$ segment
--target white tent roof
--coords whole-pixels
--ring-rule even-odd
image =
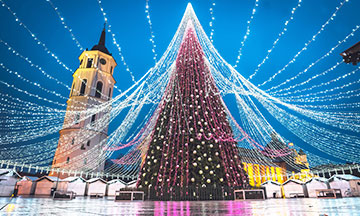
[[[14,170],[12,169],[0,169],[0,176],[16,176],[20,178],[22,177]]]
[[[305,184],[307,184],[314,180],[317,181],[319,181],[325,183],[329,181],[327,180],[329,179],[320,177],[316,177],[314,178],[313,178],[307,181]]]
[[[100,178],[93,178],[91,179],[90,179],[85,182],[90,183],[91,183],[95,182],[99,180],[105,183],[106,183],[106,181]]]
[[[35,181],[39,178],[38,177],[32,176],[23,176],[22,180],[26,180],[34,182]]]
[[[329,181],[333,181],[334,179],[335,178],[336,178],[348,181],[351,180],[360,180],[360,178],[353,175],[347,174],[343,174],[345,175],[333,175],[329,180]]]
[[[69,182],[73,182],[79,179],[84,182],[85,182],[87,181],[83,178],[81,177],[71,176],[73,177],[68,177],[62,180],[62,181]]]
[[[267,181],[262,183],[261,185],[269,184],[273,184],[281,186],[279,185],[282,185],[278,182],[270,180]]]
[[[110,181],[109,180],[108,184],[113,184],[119,182],[125,185],[127,184],[119,179],[114,179]]]
[[[131,186],[137,183],[137,180],[132,180],[134,181],[129,182],[125,185],[130,186]]]
[[[292,182],[303,185],[304,183],[304,182],[294,179],[290,179],[286,181],[281,185],[286,185],[287,183]]]
[[[53,182],[57,181],[61,182],[59,181],[64,181],[62,179],[52,176],[41,176],[43,177],[39,178],[36,180],[34,181],[40,181],[46,178],[47,179]]]

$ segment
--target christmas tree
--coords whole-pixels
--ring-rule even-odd
[[[200,190],[206,188],[213,188],[236,187],[241,188],[248,187],[247,177],[238,154],[237,143],[234,138],[232,130],[228,121],[224,103],[219,93],[193,26],[189,19],[176,60],[176,65],[173,70],[163,98],[159,106],[160,112],[153,131],[146,156],[139,174],[138,187],[148,191],[153,191],[150,195],[160,199],[166,199],[169,195],[173,199],[199,199]],[[216,199],[216,195],[210,193],[201,199]]]

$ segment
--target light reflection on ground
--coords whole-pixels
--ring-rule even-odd
[[[265,216],[275,215],[360,215],[360,198],[326,199],[313,199],[309,198],[303,199],[274,199],[254,201],[182,201],[174,202],[156,201],[134,202],[115,202],[110,198],[96,199],[84,198],[80,197],[70,201],[53,200],[49,198],[23,198],[19,197],[13,199],[7,207],[0,211],[0,215],[95,215],[175,215],[173,216],[182,215],[186,216],[189,215],[267,215]],[[0,198],[0,208],[8,202],[9,198]]]

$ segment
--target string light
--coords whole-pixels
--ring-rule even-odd
[[[330,17],[321,27],[319,31],[314,35],[312,37],[308,42],[306,42],[304,47],[299,51],[297,53],[292,59],[289,63],[286,64],[283,68],[278,71],[268,79],[262,83],[257,85],[259,87],[264,85],[271,81],[281,73],[286,70],[287,67],[296,61],[297,57],[304,51],[308,49],[307,48],[312,42],[316,40],[317,36],[323,32],[321,31],[324,31],[327,25],[332,21],[333,21],[336,16],[336,15],[346,2],[349,2],[349,0],[345,0],[340,3],[340,6],[336,7],[336,9],[335,11]]]
[[[57,55],[50,50],[36,35],[23,23],[12,9],[1,0],[0,1],[1,2],[3,7],[4,7],[15,17],[15,21],[27,31],[31,36],[33,40],[37,42],[37,44],[42,46],[45,52],[50,55],[50,56],[56,60],[56,62],[72,74],[75,72],[67,66],[59,59]],[[91,86],[91,89],[95,89],[96,91],[95,87]],[[78,75],[77,77],[80,79],[81,79]],[[101,70],[97,70],[100,72],[101,72]],[[86,54],[85,54],[86,56],[88,55]],[[115,87],[114,87],[114,88],[118,89]]]
[[[2,100],[6,102],[6,103],[10,103],[14,105],[16,107],[20,109],[21,107],[25,107],[25,109],[33,111],[51,112],[56,113],[60,112],[64,112],[63,110],[55,109],[54,108],[43,105],[41,106],[39,105],[28,101],[22,100],[16,97],[5,94],[0,93],[0,100]],[[12,101],[17,101],[17,103],[15,102]]]
[[[289,23],[290,23],[294,16],[296,11],[301,5],[302,0],[299,0],[297,6],[293,8],[292,7],[291,15],[289,19],[285,21],[283,29],[281,33],[280,32],[276,40],[274,41],[272,46],[271,49],[269,49],[266,56],[262,61],[257,67],[252,75],[249,76],[249,80],[251,80],[257,73],[260,69],[261,67],[268,59],[273,50],[274,49],[281,38],[287,31],[287,27]]]
[[[296,73],[296,75],[290,78],[278,85],[272,87],[265,91],[269,92],[272,91],[272,94],[273,93],[282,91],[284,90],[273,91],[272,90],[276,89],[282,86],[287,83],[296,79],[300,76],[305,73],[311,68],[319,62],[330,55],[337,47],[346,42],[348,38],[354,36],[354,34],[360,27],[360,25],[357,25],[353,30],[352,28],[352,32],[346,36],[343,40],[338,42],[338,44],[333,47],[324,55],[318,59],[314,62],[309,65],[305,70],[298,73]],[[314,78],[315,78],[319,76],[314,76]],[[309,82],[311,80],[310,78]],[[293,88],[292,86],[291,88]]]
[[[324,110],[327,109],[333,110],[334,109],[354,109],[359,108],[360,103],[358,102],[354,102],[356,103],[342,103],[338,104],[322,105],[313,105],[309,104],[303,105],[297,105],[297,107],[303,108],[320,109]],[[343,94],[342,92],[341,94]],[[338,95],[337,93],[336,95]]]
[[[12,48],[9,44],[4,41],[0,39],[0,42],[7,46],[9,51],[15,55],[18,56],[27,62],[31,67],[35,67],[38,70],[47,78],[55,81],[56,83],[61,85],[65,87],[69,90],[71,90],[71,88],[67,85],[55,78],[50,75],[44,71],[41,67],[36,64],[33,63],[29,58],[30,57],[25,57]],[[1,65],[7,72],[15,74],[17,78],[18,78],[26,82],[30,83],[47,92],[55,95],[63,99],[67,100],[67,98],[62,96],[54,91],[47,90],[40,86],[40,84],[31,81],[21,76],[18,72],[7,69],[2,63]],[[79,93],[79,90],[75,89],[74,90],[75,93]],[[101,94],[102,97],[108,97],[102,93]],[[95,99],[91,98],[89,100],[93,101]],[[80,79],[80,78],[78,75],[77,77]]]
[[[112,26],[108,24],[108,28],[107,30],[110,34],[112,38],[113,42],[113,44],[117,47],[120,58],[120,59],[123,63],[124,67],[125,67],[127,72],[129,72],[130,75],[132,80],[134,83],[136,82],[132,72],[129,67],[125,60],[124,56],[123,56],[121,47],[120,46],[117,42],[115,38],[116,34],[112,32],[111,28]],[[100,8],[100,10],[103,16],[105,23],[108,23],[108,19],[106,15],[108,15],[104,12],[104,8],[102,6],[102,1],[100,0],[98,0],[98,4]]]
[[[286,97],[291,99],[298,98],[307,98],[306,101],[313,101],[314,98],[315,100],[315,97],[311,97],[310,99],[310,96],[314,95],[323,94],[335,91],[341,89],[343,89],[352,85],[358,84],[360,81],[360,80],[357,80],[340,86],[329,89],[324,90],[317,92],[305,94],[303,94],[305,95]],[[347,92],[343,92],[342,94],[348,94],[354,92],[354,90],[351,90]],[[334,82],[342,77],[326,82],[329,83]],[[353,71],[349,73],[354,73],[358,71],[360,69],[358,68]],[[322,83],[317,86],[327,85]],[[329,95],[327,96],[322,96],[325,97],[334,97]],[[328,99],[331,100],[336,100],[336,98],[331,98],[333,99]],[[339,94],[335,95],[333,96],[339,96],[337,95]],[[347,97],[350,98],[351,96]],[[322,97],[317,97],[320,98]]]
[[[253,8],[252,11],[250,18],[247,22],[246,32],[241,43],[240,49],[239,49],[237,58],[235,63],[234,68],[236,68],[241,58],[242,54],[242,50],[244,46],[246,41],[248,38],[250,34],[250,26],[254,18],[257,8],[259,5],[259,0],[255,0],[255,3]]]
[[[154,55],[153,60],[154,58],[155,64],[157,61],[156,47],[155,42],[155,37],[152,26],[152,22],[150,17],[149,6],[149,0],[146,0],[146,4],[145,9],[146,17],[148,21],[150,32],[150,41],[152,45],[152,51]]]
[[[267,103],[263,103],[271,112],[275,118],[288,128],[289,130],[303,140],[304,142],[309,143],[314,146],[323,151],[340,159],[345,159],[351,161],[359,161],[360,158],[351,152],[358,151],[359,144],[356,142],[360,141],[354,137],[346,135],[346,137],[338,132],[328,130],[318,126],[316,127],[311,127],[310,124],[300,120],[295,116],[285,112],[285,111],[277,106],[272,105]],[[330,142],[334,142],[338,145],[329,145]],[[308,136],[313,133],[316,136]],[[307,136],[303,136],[300,134],[307,134]],[[344,148],[348,150],[349,151],[344,151]]]
[[[31,67],[35,67],[38,70],[45,76],[49,79],[54,80],[56,83],[65,87],[68,89],[70,89],[70,87],[62,82],[56,78],[55,78],[47,73],[38,65],[34,63],[27,57],[25,57],[22,55],[12,47],[6,42],[0,39],[0,42],[6,46],[10,52],[26,61]]]
[[[209,10],[210,12],[211,21],[209,22],[210,32],[210,40],[213,44],[213,38],[214,32],[213,23],[215,19],[214,14],[214,10],[215,4],[216,6],[215,0],[212,0],[211,5]]]
[[[0,67],[4,69],[4,70],[10,74],[14,74],[15,76],[23,81],[33,85],[45,92],[48,93],[52,94],[62,99],[67,100],[67,97],[65,97],[55,91],[52,91],[45,88],[40,85],[39,83],[33,82],[27,79],[22,76],[17,72],[9,69],[1,62],[0,63]]]
[[[64,68],[72,73],[74,72],[68,67],[60,60],[56,54],[49,50],[49,48],[29,29],[19,18],[16,14],[16,13],[12,11],[12,10],[9,6],[5,4],[3,0],[0,0],[1,4],[2,2],[2,7],[4,7],[15,17],[15,21],[27,31],[30,35],[37,43],[38,45],[42,46],[46,53],[48,54],[56,60],[56,62]]]
[[[358,68],[346,74],[340,76],[336,78],[326,82],[324,82],[320,84],[314,85],[308,88],[304,88],[300,90],[292,91],[294,92],[289,92],[281,94],[274,94],[272,95],[280,96],[284,96],[292,94],[294,94],[306,91],[312,90],[312,89],[327,85],[331,84],[332,83],[336,82],[347,77],[356,73],[360,68],[358,66]],[[299,84],[299,85],[302,84],[308,81],[304,81],[304,82]]]
[[[29,95],[29,96],[37,98],[37,99],[45,101],[59,106],[65,107],[65,105],[61,103],[56,102],[40,96],[30,93],[28,91],[20,89],[16,87],[12,84],[9,84],[5,82],[0,80],[0,83],[4,85],[9,88],[11,88],[19,92]]]
[[[357,97],[360,95],[358,94],[348,95],[344,96],[340,96],[338,95],[345,94],[349,94],[354,92],[355,91],[352,90],[348,91],[332,95],[331,96],[335,98],[330,98],[330,95],[328,96],[322,96],[314,97],[307,99],[303,99],[303,98],[295,100],[293,98],[297,97],[295,96],[294,96],[290,99],[282,99],[283,101],[300,102],[307,102],[305,103],[317,102],[332,101],[345,99]],[[336,87],[328,91],[321,91],[321,93],[325,93],[333,91],[339,89],[341,89],[341,87]],[[360,83],[359,81],[355,81],[355,82],[350,83],[343,86],[342,87],[347,87],[347,86]],[[303,95],[300,97],[304,97]]]
[[[73,31],[65,22],[65,18],[62,16],[61,15],[58,9],[58,7],[55,7],[52,1],[50,0],[46,0],[54,10],[59,18],[61,23],[66,30],[68,31],[71,36],[72,40],[75,42],[77,47],[82,51],[84,51],[84,49],[81,45],[79,41],[77,40],[75,36],[72,32]]]
[[[309,97],[321,94],[327,94],[317,98],[321,100],[329,99],[333,100],[343,97],[354,97],[359,89],[344,91],[349,86],[359,84],[360,80],[349,82],[344,85],[318,92],[307,96],[275,97],[258,88],[243,77],[220,56],[203,30],[190,4],[169,46],[163,55],[149,71],[129,88],[111,100],[107,101],[100,105],[83,111],[65,111],[65,105],[39,96],[2,81],[0,83],[33,98],[44,101],[50,105],[37,104],[32,101],[25,101],[7,94],[0,93],[1,110],[8,110],[10,118],[0,119],[1,123],[6,122],[10,124],[5,128],[10,131],[6,136],[2,137],[0,149],[1,165],[12,166],[30,170],[67,173],[89,176],[114,176],[123,178],[136,179],[141,167],[141,162],[145,156],[157,121],[160,117],[165,104],[174,100],[174,94],[169,92],[179,92],[180,87],[177,83],[181,81],[181,77],[175,76],[177,68],[176,61],[179,55],[183,39],[189,29],[190,23],[200,45],[195,49],[202,49],[203,59],[192,59],[193,67],[201,64],[209,75],[203,81],[205,85],[195,89],[204,93],[193,94],[193,97],[205,98],[206,92],[219,98],[221,105],[202,107],[202,102],[198,102],[202,110],[211,109],[219,115],[227,116],[226,121],[233,128],[234,137],[227,137],[222,128],[217,129],[217,123],[209,123],[214,118],[204,119],[211,129],[216,129],[210,134],[202,134],[200,125],[206,124],[201,121],[191,121],[190,116],[194,119],[199,116],[186,115],[181,121],[188,127],[185,133],[193,131],[208,140],[237,140],[239,148],[243,150],[245,157],[252,158],[256,161],[271,166],[275,166],[267,156],[279,156],[293,168],[299,168],[289,153],[289,149],[279,145],[270,148],[268,152],[264,151],[271,138],[271,133],[275,130],[258,108],[257,101],[277,120],[285,127],[303,141],[321,151],[343,160],[360,162],[359,156],[352,153],[359,150],[359,139],[355,136],[349,136],[328,128],[317,125],[314,121],[319,122],[353,132],[359,130],[357,112],[350,110],[346,111],[341,108],[348,108],[359,107],[359,102],[318,105],[309,104],[315,97]],[[32,142],[27,153],[25,146],[21,147],[21,153],[15,158],[15,149],[11,145],[37,138],[44,138],[48,135],[56,133],[62,128],[72,127],[73,122],[62,122],[65,113],[71,116],[78,113],[82,114],[79,121],[84,122],[83,128],[72,135],[76,139],[76,143],[84,143],[95,136],[93,131],[103,131],[117,116],[122,116],[120,125],[110,134],[107,140],[94,144],[93,148],[73,158],[69,164],[59,163],[64,168],[56,169],[48,166],[57,144],[54,139],[45,140],[46,146],[42,149],[42,142]],[[238,124],[220,97],[227,94],[234,94],[242,124]],[[102,173],[95,170],[97,165],[106,161],[116,150],[129,148],[128,152],[124,157],[114,160],[114,164]],[[144,108],[146,104],[151,106],[142,123],[138,125],[136,130],[131,130]],[[62,150],[63,157],[77,150],[69,139]],[[313,85],[312,88],[331,84],[356,73],[353,71],[319,85]],[[91,116],[100,113],[110,113],[100,117],[92,126],[87,124]],[[12,49],[8,49],[13,53],[26,61],[31,65],[32,61]],[[23,80],[38,87],[35,83],[22,77],[18,72],[8,71]],[[326,159],[314,156],[316,164]],[[340,93],[332,95],[326,93],[340,89]],[[305,99],[301,105],[293,105],[299,99]],[[289,142],[279,134],[278,138],[285,143]],[[172,121],[179,121],[178,115],[174,114]],[[87,164],[83,163],[85,157],[89,159]],[[53,105],[62,107],[60,109],[52,108]],[[279,91],[273,95],[281,96]],[[180,153],[171,153],[172,157]],[[298,150],[302,145],[295,145]],[[335,111],[323,109],[340,109]],[[0,41],[9,48],[6,42]],[[320,73],[324,77],[328,73]],[[188,85],[196,86],[195,82]],[[163,169],[158,171],[163,175]],[[304,115],[312,120],[307,120]],[[304,85],[298,82],[298,86]],[[310,110],[314,108],[322,110]],[[227,150],[225,154],[231,154]],[[186,170],[185,166],[180,168]],[[32,67],[41,68],[34,65]],[[284,95],[288,90],[284,90]]]

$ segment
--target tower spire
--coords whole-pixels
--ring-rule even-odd
[[[105,34],[106,28],[105,30],[106,26],[106,23],[104,23],[104,27],[101,34],[98,45],[102,45],[105,46]]]
[[[111,55],[105,46],[105,42],[106,30],[106,21],[104,24],[104,27],[101,33],[101,34],[98,44],[93,46],[94,47],[90,50],[98,50],[107,54]]]

